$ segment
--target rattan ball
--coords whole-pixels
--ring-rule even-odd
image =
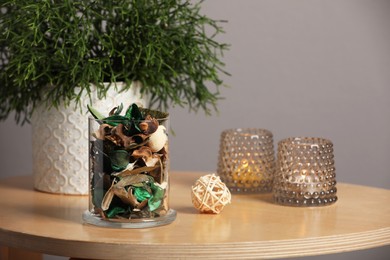
[[[192,202],[195,208],[199,210],[202,213],[212,213],[216,214],[220,213],[223,209],[225,205],[231,203],[231,194],[229,190],[226,186],[220,179],[220,177],[213,174],[209,174],[203,176],[198,179],[192,187],[191,198],[192,196]]]

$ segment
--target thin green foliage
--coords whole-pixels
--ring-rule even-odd
[[[2,0],[0,12],[0,120],[6,119],[11,112],[15,112],[17,122],[23,122],[29,118],[35,106],[44,103],[48,106],[57,106],[63,102],[68,105],[72,100],[78,103],[83,93],[90,93],[90,83],[98,85],[98,95],[103,98],[108,88],[103,82],[127,81],[141,81],[143,85],[141,92],[150,96],[152,105],[161,109],[165,109],[173,105],[188,106],[190,110],[196,111],[200,108],[208,113],[216,109],[217,102],[220,98],[219,87],[223,85],[221,74],[228,74],[223,68],[222,55],[228,48],[228,44],[220,43],[215,39],[223,32],[220,21],[214,20],[200,13],[201,2],[193,4],[189,1],[171,0],[117,0],[113,1],[101,0],[89,1],[77,0],[44,0],[40,1],[28,0]]]

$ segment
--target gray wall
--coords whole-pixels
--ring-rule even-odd
[[[341,181],[390,188],[390,171],[388,165],[390,151],[390,1],[348,0],[330,1],[306,0],[238,1],[214,0],[205,2],[204,7],[212,17],[230,20],[226,27],[226,34],[222,40],[231,43],[231,51],[224,56],[232,77],[226,77],[226,82],[230,87],[222,90],[226,99],[219,103],[220,116],[206,117],[202,114],[193,115],[182,109],[173,109],[172,114],[172,125],[177,135],[173,138],[172,154],[173,166],[177,169],[215,170],[216,166],[220,132],[224,129],[238,127],[255,127],[268,128],[274,133],[275,141],[291,136],[320,136],[330,138],[335,144],[337,178]]]
[[[329,138],[334,141],[337,181],[390,189],[390,115],[390,0],[341,0],[337,1],[315,0],[208,0],[203,5],[203,11],[215,19],[225,19],[229,21],[225,26],[226,33],[220,40],[231,44],[231,51],[226,54],[224,60],[233,77],[225,77],[227,84],[231,87],[222,89],[225,99],[219,103],[219,114],[208,117],[202,113],[191,114],[184,108],[171,108],[171,123],[176,135],[171,137],[171,170],[191,170],[213,172],[216,168],[220,134],[223,129],[241,127],[254,127],[267,128],[274,133],[275,143],[282,138],[293,136],[317,136]],[[15,126],[12,119],[0,123],[0,153],[1,177],[31,173],[31,135],[29,126]],[[358,252],[332,255],[332,259],[386,259],[390,254],[390,247]],[[309,259],[327,259],[327,257],[312,257]]]

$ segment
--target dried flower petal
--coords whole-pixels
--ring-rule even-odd
[[[142,121],[139,125],[139,127],[143,134],[149,135],[155,132],[157,129],[159,125],[158,120],[154,118],[149,115],[147,115],[144,121]]]

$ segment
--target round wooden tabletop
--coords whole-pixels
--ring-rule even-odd
[[[323,254],[341,252],[390,245],[390,190],[339,183],[337,183],[339,200],[333,205],[321,207],[305,208],[282,206],[273,203],[271,194],[259,194],[251,195],[233,194],[231,203],[218,215],[201,214],[192,206],[190,194],[192,184],[204,173],[186,172],[172,172],[171,176],[170,207],[177,211],[177,219],[169,225],[145,229],[112,229],[83,224],[82,214],[88,207],[88,196],[57,195],[34,191],[32,187],[32,176],[6,178],[0,181],[0,244],[10,247],[14,247],[48,254],[97,259],[184,258],[221,258],[226,259],[249,258],[274,258]]]

